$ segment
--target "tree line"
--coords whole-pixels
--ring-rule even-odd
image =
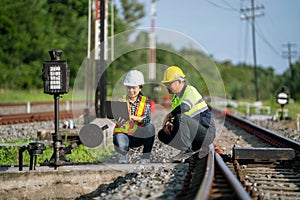
[[[48,50],[55,49],[63,49],[63,59],[67,60],[70,70],[70,87],[72,87],[78,70],[86,55],[87,50],[88,12],[88,0],[18,0],[14,1],[6,0],[1,0],[0,7],[0,89],[20,90],[39,89],[43,87],[43,83],[41,77],[42,69],[42,65],[45,60],[50,60]],[[254,75],[253,66],[242,63],[233,65],[230,61],[222,62],[215,61],[224,82],[226,93],[227,96],[234,99],[251,98],[255,99]],[[284,85],[295,100],[300,100],[300,61],[299,59],[290,66],[292,70],[292,77],[289,69],[281,75],[275,75],[273,68],[265,68],[258,65],[258,81],[259,95],[260,99],[271,99]],[[114,34],[137,27],[140,19],[144,17],[145,14],[143,5],[137,0],[120,0],[121,8],[114,7]],[[147,48],[138,52],[128,53],[112,63],[108,75],[108,82],[111,83],[118,78],[118,74],[113,71],[119,70],[124,72],[128,71],[131,67],[143,62],[144,64],[149,52]],[[169,54],[158,49],[156,53],[158,63],[172,64],[176,63],[184,65],[190,65],[175,55]],[[140,33],[139,38],[146,37],[146,33]],[[187,51],[190,49],[182,49],[178,51]],[[109,13],[109,23],[112,21]],[[134,42],[143,42],[138,40]],[[110,13],[110,5],[108,8]]]

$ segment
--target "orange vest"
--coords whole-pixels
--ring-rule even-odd
[[[129,135],[133,135],[137,129],[139,125],[140,126],[142,126],[144,124],[136,122],[132,120],[129,120],[124,123],[122,127],[115,125],[114,129],[113,134],[121,133],[125,133]],[[135,112],[135,116],[139,116],[140,117],[144,115],[146,106],[146,103],[148,99],[146,96],[141,96],[141,99],[139,103]],[[121,99],[125,102],[126,100],[126,96]]]

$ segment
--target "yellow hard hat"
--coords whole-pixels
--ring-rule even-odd
[[[162,81],[162,83],[165,83],[174,81],[176,79],[180,78],[184,78],[185,76],[183,72],[179,67],[175,66],[172,66],[168,67],[166,71],[164,73],[164,77]]]

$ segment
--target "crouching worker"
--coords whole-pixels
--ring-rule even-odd
[[[208,147],[213,141],[215,137],[215,127],[213,117],[211,111],[205,101],[195,87],[188,85],[185,80],[185,75],[179,67],[175,66],[171,66],[165,71],[162,83],[164,83],[169,93],[174,95],[172,101],[172,109],[170,113],[168,113],[164,120],[162,129],[158,133],[158,137],[160,141],[182,151],[175,158],[174,156],[173,161],[182,161],[197,153],[200,159],[208,154]]]
[[[144,78],[143,74],[139,71],[135,70],[130,70],[127,74],[124,81],[124,85],[127,89],[127,95],[121,97],[119,101],[129,102],[128,103],[130,117],[130,121],[124,121],[123,119],[119,119],[114,128],[113,141],[115,149],[119,154],[119,163],[129,163],[128,151],[129,153],[129,148],[133,148],[143,146],[143,153],[141,159],[141,163],[145,164],[150,162],[150,156],[153,146],[155,133],[155,129],[154,125],[150,123],[151,119],[150,105],[150,101],[148,97],[144,96],[141,91],[144,84]]]

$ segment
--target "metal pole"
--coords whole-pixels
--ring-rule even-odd
[[[283,54],[283,58],[284,57],[288,59],[289,69],[290,80],[288,84],[289,88],[290,96],[291,97],[294,90],[293,89],[294,75],[292,63],[291,59],[296,56],[297,52],[296,51],[292,51],[292,47],[296,45],[296,44],[291,43],[287,42],[289,43],[282,45],[287,47],[287,51],[285,52],[284,50]]]
[[[24,147],[23,145],[19,150],[19,171],[22,171],[23,169],[23,153],[26,149],[25,145]]]
[[[263,13],[262,13],[255,15],[255,10],[258,9],[264,9],[264,6],[254,7],[254,0],[251,0],[251,8],[241,9],[242,15],[241,14],[241,19],[247,19],[247,20],[251,18],[252,23],[252,36],[253,50],[254,68],[255,89],[256,97],[256,101],[259,101],[259,96],[258,79],[257,67],[256,54],[256,50],[255,33],[255,17],[263,15]],[[249,11],[250,11],[250,16],[245,13]]]
[[[155,28],[155,24],[156,6],[156,0],[152,0],[151,3],[151,30],[149,38],[150,38],[150,50],[149,69],[149,79],[150,81],[154,81],[156,78],[156,43]],[[154,89],[155,88],[155,84],[152,83],[151,86],[151,98],[155,100],[153,101],[157,101]]]
[[[91,8],[92,10],[91,5],[91,0],[89,0],[88,15],[88,41],[87,54],[87,58],[90,59],[91,43],[91,12],[92,12]]]
[[[89,110],[90,106],[90,83],[91,78],[90,73],[90,64],[91,64],[90,60],[91,42],[91,15],[92,11],[91,4],[91,0],[89,0],[88,11],[88,40],[87,53],[87,57],[86,74],[85,84],[86,94],[86,107],[84,110],[84,124],[88,124],[90,121],[90,114]]]
[[[111,0],[111,63],[114,59],[114,0]]]
[[[156,63],[155,65],[156,59],[156,46],[155,29],[155,22],[156,8],[155,6],[156,0],[152,0],[151,5],[151,25],[150,42],[150,53],[149,70],[149,77],[150,81],[152,81],[156,79]]]
[[[288,43],[288,60],[290,71],[290,77],[292,81],[293,79],[292,64],[291,63],[291,45],[292,44]]]
[[[149,77],[150,81],[151,81],[155,80],[156,76],[156,68],[155,63],[156,61],[155,57],[156,57],[155,53],[156,49],[155,32],[155,11],[156,13],[155,5],[155,1],[157,0],[152,0],[151,5],[151,25],[150,42],[150,55],[149,72]]]
[[[292,44],[288,43],[288,60],[290,71],[290,78],[289,85],[289,89],[290,97],[294,91],[293,92],[292,86],[293,88],[293,83],[294,79],[293,76],[293,72],[291,60],[291,45]]]
[[[86,86],[87,94],[86,99],[86,108],[89,108],[90,106],[90,98],[89,100],[90,94],[89,86],[90,80],[90,67],[91,61],[90,63],[91,41],[91,24],[92,18],[91,20],[92,7],[91,0],[89,0],[89,4],[88,17],[88,41],[87,58],[87,66],[86,71],[87,73],[86,82],[87,88]]]
[[[34,156],[32,155],[30,155],[30,161],[29,170],[32,170],[33,168],[33,162]]]
[[[106,92],[107,80],[106,61],[106,36],[106,24],[105,26],[106,18],[105,20],[106,14],[106,0],[101,0],[100,3],[100,45],[101,43],[100,50],[100,72],[101,76],[99,84],[100,83],[99,88],[100,86],[100,116],[101,118],[105,118],[105,112],[104,103],[106,99]]]
[[[60,95],[58,94],[54,94],[54,99],[55,103],[54,104],[55,120],[54,124],[55,126],[55,132],[53,137],[54,147],[54,153],[55,159],[54,157],[55,164],[57,164],[59,160],[59,150],[60,146],[59,133],[59,101]]]
[[[281,105],[281,113],[280,120],[283,120],[283,107],[285,106]]]
[[[105,110],[104,103],[106,99],[107,76],[106,63],[106,55],[107,57],[106,50],[106,42],[107,44],[106,37],[107,32],[106,29],[107,27],[105,26],[106,20],[106,1],[104,0],[99,0],[100,6],[99,4],[100,18],[100,55],[99,62],[95,64],[97,65],[97,71],[99,68],[99,75],[100,77],[97,76],[96,81],[98,81],[95,96],[95,109],[97,118],[105,118]]]
[[[254,0],[251,0],[251,5],[252,17],[251,15],[252,21],[252,35],[253,41],[252,39],[253,45],[253,51],[254,67],[254,71],[255,85],[256,97],[256,101],[259,101],[259,97],[258,80],[257,69],[256,54],[256,50],[255,33],[255,22],[254,5]]]

